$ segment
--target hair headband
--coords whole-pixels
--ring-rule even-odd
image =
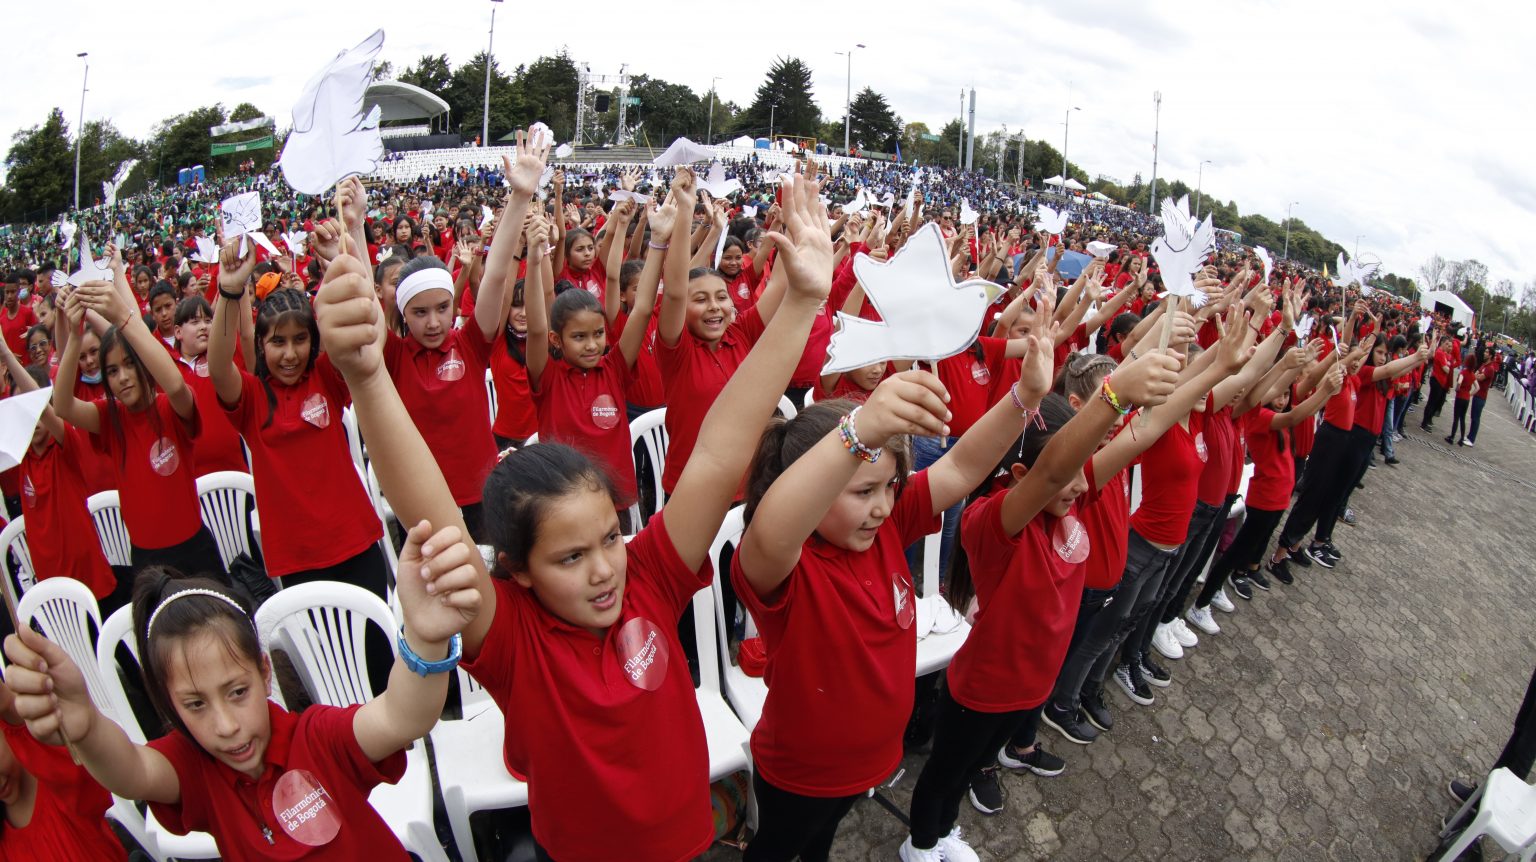
[[[146,628],[145,634],[146,640],[150,637],[154,623],[162,611],[169,605],[175,601],[182,598],[199,595],[212,597],[221,600],[237,610],[243,616],[248,618],[248,612],[234,599],[222,593],[213,590],[202,588],[190,588],[178,591],[162,599],[150,616]]]
[[[425,291],[433,289],[443,289],[453,294],[453,282],[452,277],[446,268],[428,267],[411,274],[400,282],[396,289],[397,308],[403,313],[409,301]]]

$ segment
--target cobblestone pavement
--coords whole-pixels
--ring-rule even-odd
[[[1150,708],[1134,705],[1114,686],[1105,692],[1116,718],[1115,731],[1084,748],[1042,728],[1042,742],[1069,763],[1059,778],[1004,774],[1006,810],[986,818],[965,803],[959,823],[984,859],[1120,860],[1145,859],[1211,860],[1422,859],[1433,849],[1440,819],[1452,809],[1444,784],[1450,777],[1481,777],[1505,744],[1536,655],[1531,584],[1536,578],[1529,536],[1536,527],[1536,437],[1520,430],[1502,393],[1494,391],[1488,403],[1476,449],[1449,448],[1442,441],[1451,421],[1449,403],[1431,435],[1419,431],[1420,410],[1410,412],[1398,466],[1373,469],[1352,499],[1359,527],[1338,526],[1334,539],[1347,558],[1335,569],[1297,569],[1297,583],[1238,602],[1236,614],[1216,614],[1223,631],[1167,665],[1175,679]],[[892,860],[906,832],[900,820],[872,800],[865,800],[845,820],[834,848],[834,860]],[[923,758],[909,755],[896,786],[881,791],[904,813]],[[717,847],[708,860],[737,859],[736,852]]]

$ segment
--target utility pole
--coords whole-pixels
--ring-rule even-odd
[[[972,170],[974,166],[975,122],[975,113],[976,93],[973,87],[970,91],[970,105],[969,112],[965,170]]]
[[[1288,204],[1287,211],[1287,216],[1285,222],[1285,244],[1282,259],[1288,259],[1288,255],[1289,237],[1291,228],[1292,208],[1300,202],[1293,201]]]
[[[76,57],[83,59],[85,64],[82,82],[82,93],[76,144],[74,187],[74,209],[79,210],[79,197],[81,158],[81,152],[83,144],[84,124],[83,117],[89,68],[88,61],[88,52],[79,52]]]
[[[958,115],[959,130],[957,137],[958,141],[957,146],[957,168],[964,168],[964,157],[965,129],[964,121],[965,115],[965,89],[960,90],[960,111]]]
[[[713,109],[715,101],[715,96],[716,84],[721,77],[717,76],[712,78],[706,138],[705,145],[712,145],[712,131]]]
[[[845,137],[844,154],[851,152],[850,146],[851,132],[851,63],[852,55],[855,50],[865,48],[865,44],[859,43],[852,48],[845,52],[834,52],[847,57],[847,78],[846,85],[847,89],[845,105]]]
[[[494,37],[494,25],[496,8],[493,4],[491,18],[486,61],[486,68],[484,88],[482,126],[481,147],[489,146],[488,128],[489,108],[489,92],[491,77]],[[490,0],[494,4],[502,2],[502,0]]]
[[[1197,179],[1197,204],[1194,216],[1198,222],[1203,196],[1203,167],[1207,164],[1213,164],[1212,160],[1203,160],[1200,164]]]
[[[1155,114],[1154,137],[1154,156],[1150,188],[1149,206],[1148,215],[1157,212],[1156,189],[1157,185],[1158,143],[1160,124],[1160,106],[1162,97],[1160,91],[1154,91]]]

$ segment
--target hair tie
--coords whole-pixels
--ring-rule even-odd
[[[443,289],[453,294],[453,279],[447,268],[430,266],[412,273],[400,282],[396,289],[396,299],[398,310],[403,313],[408,303],[419,294],[432,289]]]
[[[162,599],[150,616],[145,631],[146,641],[150,637],[154,623],[160,614],[168,605],[181,598],[200,595],[212,597],[221,600],[237,610],[245,618],[249,620],[249,613],[235,600],[229,596],[214,590],[203,588],[188,588],[171,594]]]

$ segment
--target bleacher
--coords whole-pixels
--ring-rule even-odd
[[[422,125],[402,126],[380,127],[380,138],[401,138],[425,136],[430,134],[430,125]]]

